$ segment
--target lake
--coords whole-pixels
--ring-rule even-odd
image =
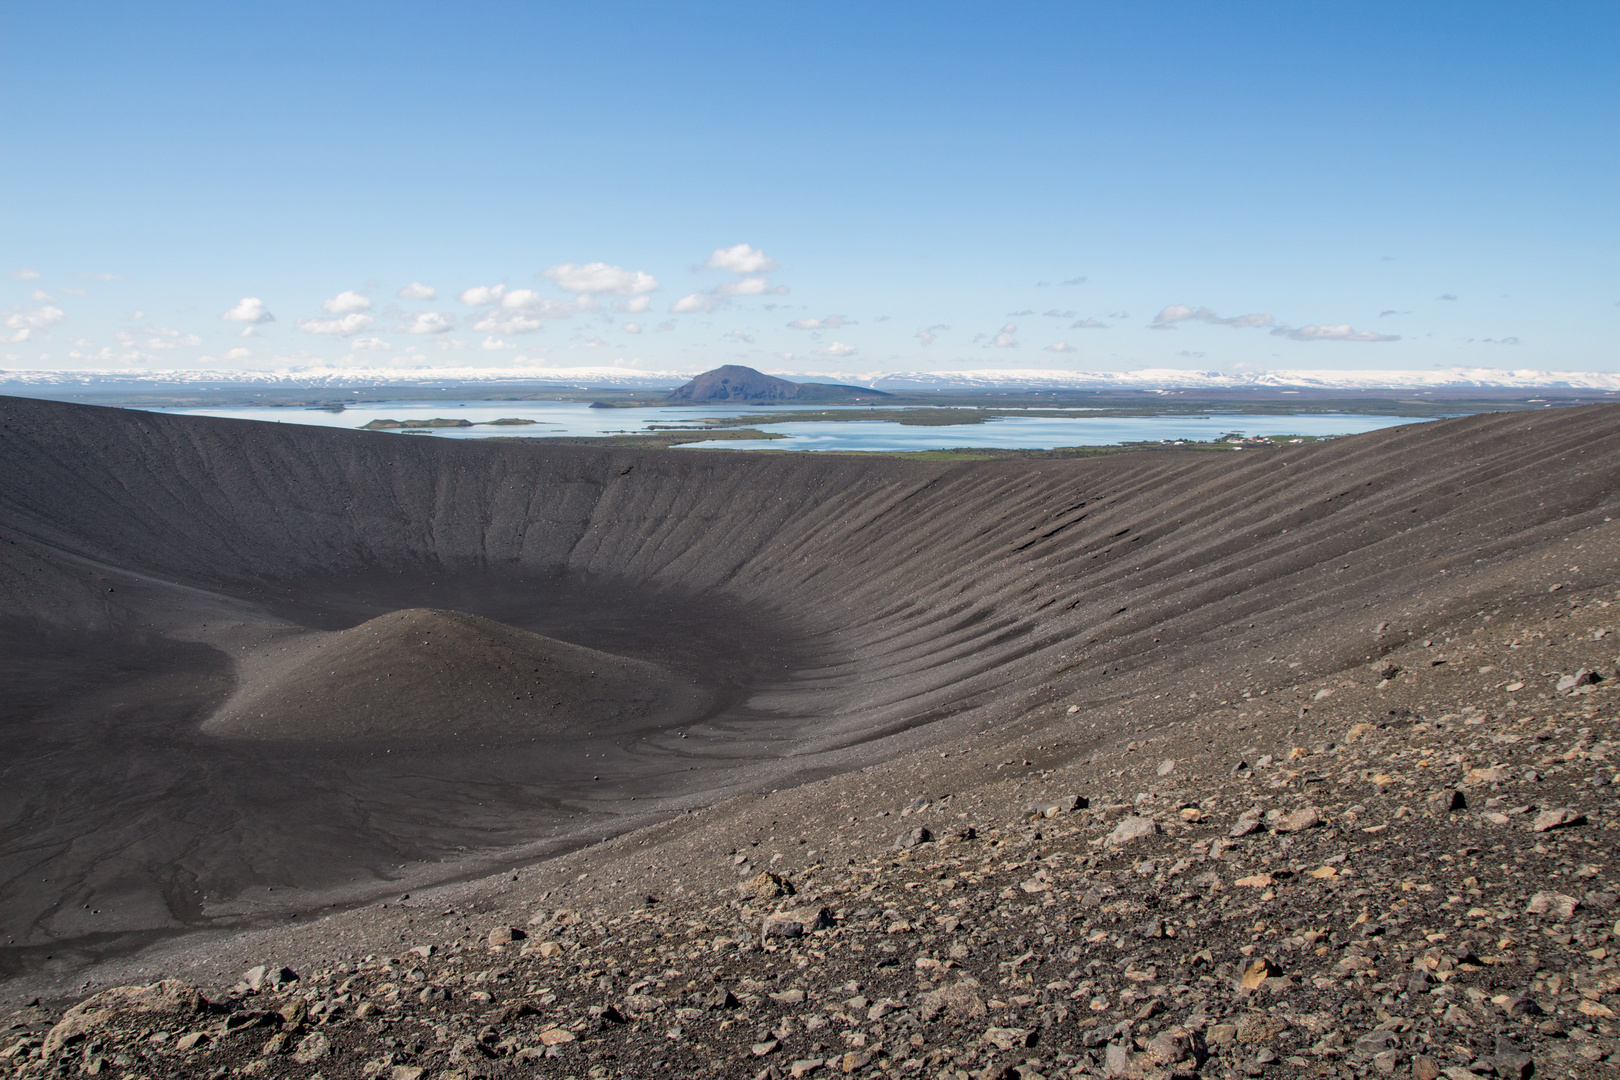
[[[974,423],[916,426],[885,420],[859,420],[869,406],[817,407],[816,411],[849,415],[849,419],[755,424],[754,429],[786,437],[762,440],[716,440],[684,444],[680,449],[883,451],[888,452],[964,448],[1049,449],[1074,446],[1102,446],[1145,441],[1209,441],[1226,435],[1323,437],[1355,434],[1422,420],[1388,415],[1337,414],[1261,415],[1238,413],[1127,416],[1001,416]],[[148,411],[355,429],[377,420],[418,421],[442,418],[484,425],[503,418],[530,421],[527,425],[435,428],[396,432],[407,437],[467,438],[504,437],[601,437],[652,433],[655,426],[705,427],[695,422],[704,418],[724,419],[770,412],[771,407],[714,405],[595,409],[581,402],[451,401],[370,403],[334,411],[296,407],[153,408]]]

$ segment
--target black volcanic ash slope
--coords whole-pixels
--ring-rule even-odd
[[[373,896],[457,853],[587,837],[634,824],[630,816],[839,771],[1059,705],[1081,710],[1093,739],[1137,723],[1139,701],[1185,684],[1228,695],[1360,666],[1446,619],[1513,598],[1559,542],[1616,512],[1620,422],[1610,406],[1440,421],[1286,450],[957,464],[843,456],[651,453],[420,439],[0,399],[0,605],[7,746],[0,896],[13,970],[142,932],[309,906],[330,885]],[[663,669],[709,706],[697,717],[602,733],[581,713],[566,736],[502,751],[455,733],[411,754],[310,753],[286,742],[208,736],[235,688],[274,668],[273,644],[285,633],[346,630],[396,610],[454,610]],[[443,716],[402,696],[390,705],[402,730],[444,732]],[[1571,582],[1611,580],[1613,567],[1582,557],[1560,573]],[[348,681],[322,689],[365,699]]]

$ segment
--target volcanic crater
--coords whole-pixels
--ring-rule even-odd
[[[1054,709],[1100,718],[1065,745],[1079,754],[1131,729],[1129,703],[1189,685],[1264,685],[1368,663],[1442,617],[1512,594],[1527,559],[1612,510],[1620,431],[1608,406],[1445,420],[1279,451],[1133,453],[1094,459],[923,463],[882,457],[662,452],[425,439],[0,398],[0,697],[7,751],[0,794],[0,974],[66,970],[176,933],[280,919],[502,869],[732,796],[832,775]]]

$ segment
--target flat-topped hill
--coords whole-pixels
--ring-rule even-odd
[[[813,382],[799,383],[768,375],[746,366],[726,365],[701,374],[668,395],[668,400],[695,402],[770,402],[787,401],[817,404],[875,402],[891,396],[884,392],[861,387]]]

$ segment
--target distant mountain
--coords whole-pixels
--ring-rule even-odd
[[[746,366],[726,365],[699,375],[666,396],[672,401],[709,402],[748,402],[793,401],[797,403],[849,403],[875,401],[890,396],[884,392],[866,388],[835,384],[815,383],[798,383],[768,375]]]

